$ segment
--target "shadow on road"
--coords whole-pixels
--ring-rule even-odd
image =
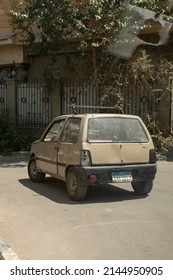
[[[130,191],[116,186],[110,185],[105,185],[98,187],[89,186],[85,201],[77,201],[77,202],[70,199],[67,193],[66,188],[66,184],[63,182],[54,178],[50,177],[46,177],[44,183],[35,183],[33,182],[29,179],[20,179],[19,182],[20,183],[24,186],[28,188],[39,195],[41,195],[57,203],[68,204],[79,204],[100,203],[117,202],[121,201],[141,199],[141,198],[145,198],[147,196],[137,196],[132,189],[132,191]]]

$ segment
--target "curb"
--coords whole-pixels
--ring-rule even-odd
[[[19,260],[19,257],[17,255],[12,249],[4,240],[0,239],[0,260]]]

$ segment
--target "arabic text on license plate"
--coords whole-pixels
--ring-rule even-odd
[[[115,182],[132,182],[132,177],[131,172],[112,172],[112,181]]]

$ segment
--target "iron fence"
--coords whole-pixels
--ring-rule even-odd
[[[89,113],[98,112],[98,110],[90,107],[105,105],[103,106],[113,106],[117,105],[121,106],[125,114],[131,114],[140,116],[146,123],[148,116],[155,116],[156,114],[159,97],[159,91],[158,86],[155,81],[152,88],[145,88],[142,84],[138,83],[131,85],[127,88],[121,88],[121,92],[117,92],[117,89],[111,86],[105,85],[99,86],[96,90],[95,86],[88,83],[74,84],[63,84],[62,89],[62,113],[67,114],[72,113],[72,108],[69,104],[75,103],[82,107],[77,110],[80,113]],[[97,101],[97,90],[99,91],[99,104]]]
[[[17,122],[18,126],[23,126],[34,127],[38,126],[43,127],[48,125],[51,119],[51,95],[46,84],[42,82],[38,82],[20,83],[18,82],[16,85],[16,112]]]
[[[5,84],[0,84],[0,114],[4,112],[7,108],[7,85]]]
[[[82,83],[74,84],[69,84],[67,83],[62,85],[62,90],[61,94],[62,98],[62,114],[68,114],[72,113],[72,109],[69,105],[73,104],[74,103],[81,106],[87,106],[84,108],[80,108],[78,109],[78,113],[91,113],[95,111],[92,107],[91,109],[90,106],[96,106],[96,90],[93,86],[86,82]]]

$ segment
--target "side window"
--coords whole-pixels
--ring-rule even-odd
[[[61,130],[65,121],[65,119],[63,119],[55,121],[47,133],[44,138],[44,141],[51,141],[55,142],[58,141]]]
[[[81,119],[79,118],[69,118],[66,123],[63,130],[61,138],[61,142],[76,143],[77,143],[79,136],[80,127]]]

